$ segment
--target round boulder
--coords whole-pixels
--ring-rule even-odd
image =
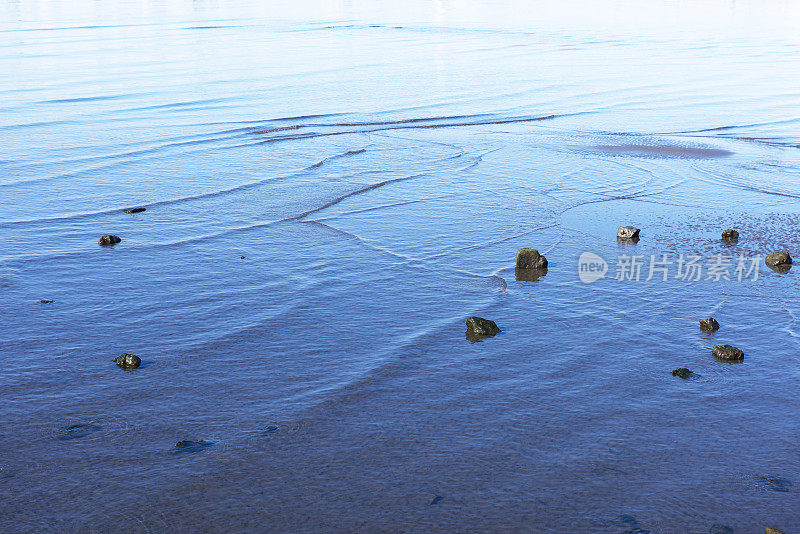
[[[789,251],[778,251],[770,254],[766,256],[765,261],[766,264],[771,267],[790,265],[792,264],[792,259],[788,252]]]
[[[739,232],[733,229],[727,229],[722,232],[722,240],[727,241],[735,241],[739,239]]]
[[[121,238],[115,235],[102,235],[99,241],[99,245],[104,246],[112,246],[120,242],[121,242]]]
[[[731,362],[739,362],[743,361],[744,357],[743,351],[730,345],[715,345],[712,350],[713,356],[719,360]]]
[[[629,226],[619,226],[617,233],[617,239],[625,239],[634,240],[639,238],[640,229],[633,226],[627,225]]]
[[[679,369],[674,369],[672,372],[672,376],[676,376],[682,379],[689,379],[694,373],[690,370],[687,368],[677,368]]]
[[[475,337],[479,338],[482,337],[490,337],[495,335],[501,331],[494,321],[489,320],[479,317],[473,316],[466,319],[466,323],[467,329],[466,334],[468,338]]]
[[[516,268],[525,270],[532,269],[541,270],[547,268],[548,262],[546,258],[540,254],[537,250],[529,248],[520,248],[516,255]]]
[[[710,318],[703,319],[699,321],[701,330],[705,332],[709,333],[717,331],[720,327],[719,323],[712,317],[708,317]]]
[[[141,359],[136,355],[127,353],[123,353],[123,354],[113,360],[118,366],[126,370],[130,370],[138,368],[141,364]]]

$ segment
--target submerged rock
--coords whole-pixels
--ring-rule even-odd
[[[694,375],[692,371],[687,368],[677,368],[679,369],[674,369],[672,372],[672,376],[676,376],[682,379],[688,379]]]
[[[520,248],[516,255],[516,268],[524,270],[532,269],[541,270],[548,268],[548,262],[546,258],[540,254],[537,250],[529,248]]]
[[[726,525],[718,524],[713,524],[709,530],[709,534],[733,534],[736,532],[733,528]]]
[[[730,345],[714,345],[712,352],[713,356],[719,360],[736,362],[744,360],[744,355],[743,351]]]
[[[720,327],[719,323],[712,317],[708,317],[710,318],[703,319],[699,321],[701,330],[709,333],[717,331]]]
[[[124,213],[131,214],[138,213],[146,211],[146,208],[142,207],[135,207],[137,208],[132,208],[124,210]]]
[[[53,303],[56,301],[52,300],[46,299],[42,299],[38,301],[38,303],[43,304]]]
[[[758,479],[760,485],[765,489],[776,492],[787,493],[793,485],[791,481],[785,478],[776,476],[760,476]]]
[[[722,232],[722,237],[721,235],[722,240],[727,241],[735,241],[739,239],[739,232],[733,229],[727,229]]]
[[[192,453],[199,452],[214,445],[213,442],[205,440],[183,440],[176,443],[173,452],[178,453]]]
[[[104,246],[111,246],[121,242],[121,238],[115,235],[103,235],[99,240],[99,245]]]
[[[133,354],[128,353],[124,353],[113,360],[118,366],[126,370],[130,370],[138,368],[141,364],[141,359],[137,356]]]
[[[494,321],[489,320],[474,316],[465,319],[467,328],[466,335],[468,340],[473,341],[488,337],[492,337],[501,331]]]
[[[539,278],[546,276],[548,272],[548,269],[525,269],[515,268],[515,279],[518,281],[535,282],[539,280]]]
[[[617,238],[620,239],[634,240],[639,238],[640,229],[629,225],[630,226],[619,226],[617,233]]]
[[[765,534],[785,534],[784,532],[776,528],[772,527],[766,527],[765,530]]]
[[[82,438],[87,436],[102,429],[102,427],[92,422],[80,423],[71,425],[63,428],[58,431],[57,438],[58,440],[63,441]]]

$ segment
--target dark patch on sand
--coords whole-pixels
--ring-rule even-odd
[[[734,154],[726,150],[711,148],[674,145],[654,145],[632,144],[624,144],[622,145],[598,145],[593,148],[606,154],[653,158],[707,159],[724,157]]]

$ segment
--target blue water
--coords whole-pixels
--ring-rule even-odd
[[[78,531],[468,532],[679,532],[800,530],[800,455],[797,269],[776,273],[761,262],[757,280],[646,280],[649,256],[762,256],[780,249],[800,257],[800,10],[791,2],[522,2],[418,1],[396,5],[349,2],[44,2],[0,1],[0,324],[0,530],[7,532]],[[534,282],[516,276],[513,257],[519,247],[535,247],[549,259],[549,272]],[[609,277],[587,285],[577,277],[581,253],[595,252],[610,263]],[[471,314],[494,319],[502,333],[470,344],[463,321]],[[635,254],[646,262],[641,281],[613,280],[618,259]],[[726,342],[745,350],[743,364],[714,360],[709,347]],[[110,361],[125,351],[142,357],[142,367],[126,373]],[[616,241],[616,228],[629,223],[643,229],[638,244]],[[712,315],[723,325],[714,335],[701,333],[697,320]],[[742,234],[737,244],[725,245],[718,237],[729,226]],[[97,246],[103,233],[122,237],[115,247]],[[670,372],[688,366],[697,376],[684,382]],[[208,441],[176,450],[179,440]]]

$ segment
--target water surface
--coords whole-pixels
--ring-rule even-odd
[[[798,7],[788,2],[471,2],[419,1],[396,6],[308,1],[287,6],[261,2],[49,2],[0,1],[0,296],[2,300],[0,392],[0,525],[3,531],[355,531],[706,532],[723,526],[745,534],[772,526],[800,531],[800,454],[797,268],[781,275],[762,264],[757,280],[611,280],[620,256],[757,255],[785,249],[800,257],[800,48]],[[535,281],[514,275],[514,253],[521,247],[535,247],[549,258],[550,270]],[[588,250],[610,261],[610,277],[587,285],[578,280],[578,257]],[[496,320],[503,333],[473,344],[464,337],[464,320],[473,314]],[[719,343],[735,344],[747,353],[742,364],[719,363],[706,348]],[[125,351],[141,356],[144,365],[127,373],[110,361]],[[616,227],[628,223],[643,229],[637,244],[616,242]],[[723,326],[716,334],[702,334],[696,321],[713,314]],[[739,243],[726,245],[718,237],[729,226],[741,232]],[[697,378],[684,381],[670,375],[676,367],[690,367]],[[114,248],[96,245],[106,232],[123,238]]]

